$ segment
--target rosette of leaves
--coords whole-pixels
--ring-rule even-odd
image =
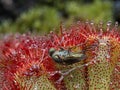
[[[83,23],[78,21],[77,25],[74,25],[67,29],[61,27],[61,32],[57,34],[58,33],[52,32],[45,36],[36,36],[27,34],[19,35],[21,34],[9,35],[0,41],[0,88],[4,90],[39,90],[119,90],[120,88],[119,80],[120,80],[120,63],[119,59],[120,49],[120,35],[118,30],[117,29],[117,22],[113,28],[110,27],[111,22],[107,23],[107,28],[103,28],[101,22],[97,28],[92,21],[90,24],[89,22]],[[48,52],[51,48],[55,48],[57,52],[58,51],[62,48],[65,50],[69,50],[71,48],[70,52],[75,52],[79,54],[83,53],[87,56],[84,59],[80,57],[80,61],[75,63],[67,64],[62,64],[55,62],[55,60],[50,56]],[[66,57],[61,58],[60,56],[60,60],[64,61]],[[74,55],[70,58],[74,58],[75,56]],[[59,52],[58,55],[59,57]]]

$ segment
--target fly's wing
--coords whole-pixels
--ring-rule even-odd
[[[66,57],[65,57],[63,61],[65,62],[63,63],[70,65],[68,64],[73,64],[77,62],[81,62],[79,61],[84,60],[86,59],[86,55],[84,54],[79,54],[81,53],[77,54],[73,54]]]

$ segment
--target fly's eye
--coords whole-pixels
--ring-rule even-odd
[[[56,50],[54,48],[50,48],[49,53],[49,54],[51,57]]]

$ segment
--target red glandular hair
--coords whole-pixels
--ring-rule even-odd
[[[89,22],[83,23],[79,22],[78,24],[72,26],[66,30],[63,29],[65,28],[61,28],[61,32],[57,34],[55,32],[51,32],[51,33],[45,36],[34,36],[25,34],[21,35],[18,34],[14,35],[6,35],[4,39],[1,40],[0,45],[0,88],[4,90],[29,90],[37,87],[33,86],[36,85],[39,89],[43,87],[39,85],[45,85],[40,82],[41,78],[40,77],[44,76],[46,83],[49,85],[48,90],[52,90],[52,89],[56,88],[56,90],[69,90],[70,88],[74,89],[83,90],[96,90],[100,89],[103,90],[111,89],[109,90],[117,89],[115,88],[120,89],[120,80],[119,82],[120,76],[119,72],[120,70],[119,58],[120,48],[120,38],[116,25],[112,28],[110,27],[110,23],[106,24],[108,25],[105,31],[101,23],[97,28],[93,23],[87,23]],[[79,50],[86,50],[87,59],[84,60],[83,63],[78,63],[71,65],[59,65],[55,62],[52,59],[49,55],[48,50],[53,47],[58,51],[61,47],[67,50],[71,48],[75,47],[74,52],[79,52]],[[62,70],[66,69],[75,68],[75,66],[78,67],[66,75],[61,74]],[[64,78],[60,80],[60,79],[63,75],[65,77]],[[82,70],[80,69],[81,65],[83,66]],[[30,85],[27,84],[30,82]],[[37,84],[34,82],[38,82]],[[71,77],[71,79],[68,78]],[[89,48],[88,50],[86,49]]]
[[[34,76],[39,76],[44,73],[53,71],[55,70],[55,66],[53,62],[48,56],[47,51],[48,53],[48,47],[45,43],[48,41],[48,43],[50,42],[46,38],[40,37],[33,37],[29,35],[9,35],[11,36],[6,36],[4,40],[1,41],[0,54],[1,58],[0,63],[1,61],[1,69],[3,69],[4,70],[0,72],[4,74],[1,75],[1,78],[5,78],[5,80],[1,81],[1,88],[5,88],[7,90],[19,90],[19,86],[14,77],[15,74],[18,73],[20,77],[21,76],[31,76],[36,75]]]

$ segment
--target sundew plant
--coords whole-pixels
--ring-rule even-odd
[[[106,23],[108,24],[103,29],[103,23],[97,24],[92,23],[94,22],[78,22],[77,24],[73,24],[71,27],[67,28],[67,29],[61,26],[60,31],[59,33],[54,32],[50,32],[50,34],[43,36],[38,36],[30,34],[23,34],[5,35],[5,37],[0,40],[0,86],[1,90],[119,90],[120,88],[120,34],[117,27],[118,25],[117,21],[112,27],[111,22]]]

